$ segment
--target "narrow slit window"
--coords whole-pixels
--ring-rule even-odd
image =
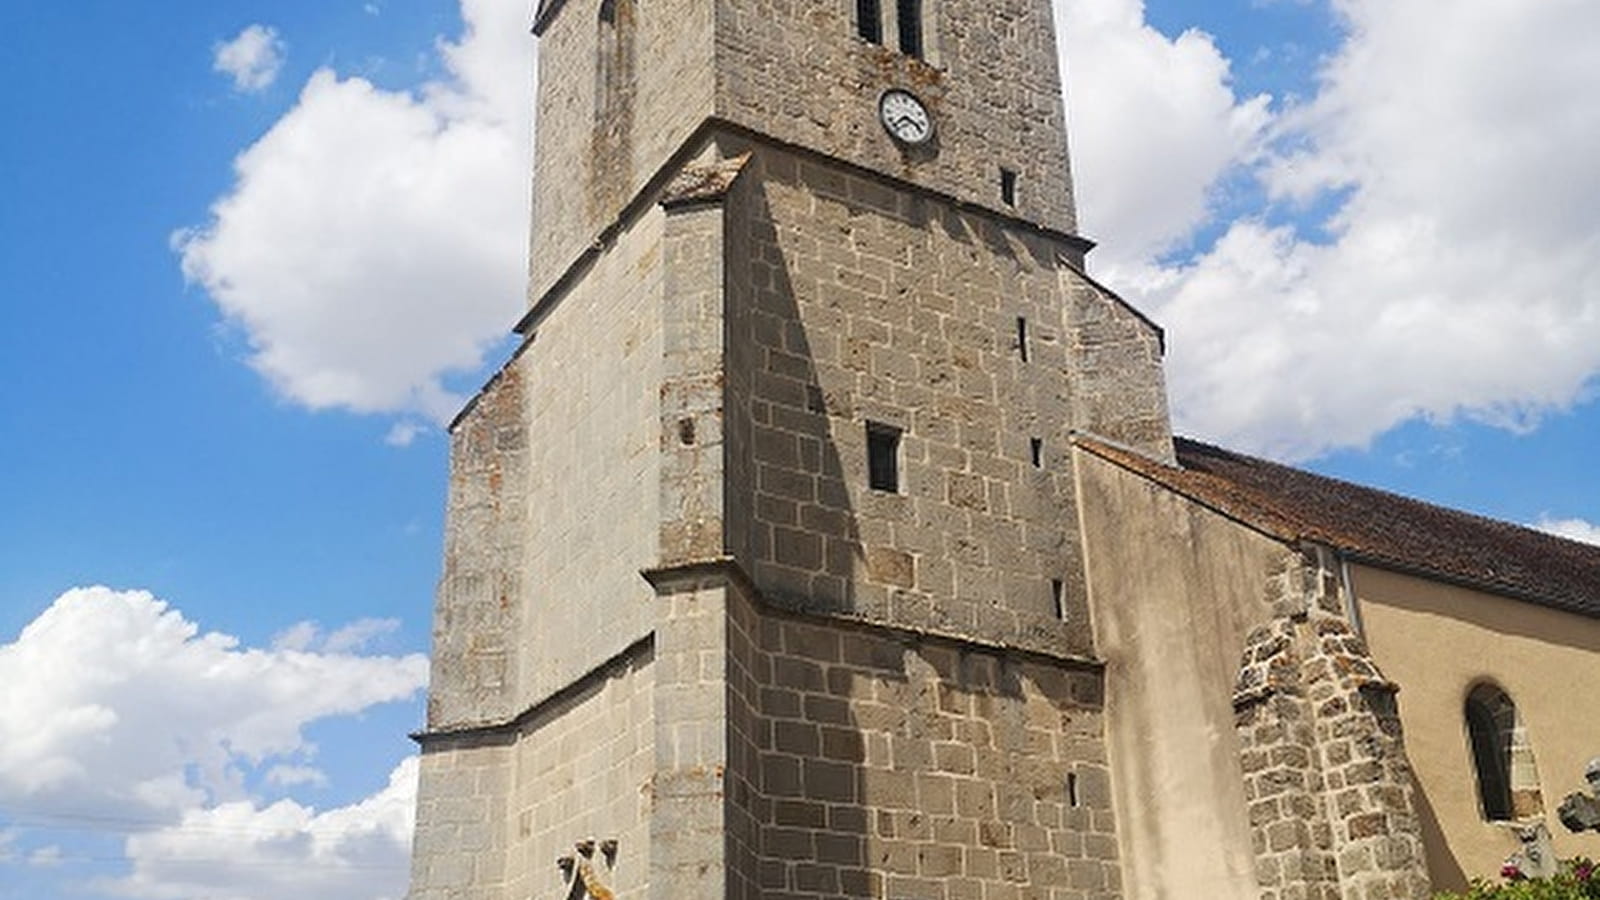
[[[899,464],[901,433],[900,429],[877,423],[867,423],[869,486],[874,490],[896,493],[900,490],[900,468]]]
[[[1043,469],[1043,442],[1041,438],[1030,438],[1030,457],[1032,465],[1035,469]]]
[[[922,58],[924,54],[922,18],[922,0],[898,0],[897,18],[899,45],[900,52],[913,57]]]
[[[1067,620],[1068,616],[1064,591],[1064,582],[1060,579],[1052,579],[1050,585],[1054,613],[1057,619],[1063,622]]]
[[[866,41],[876,44],[881,44],[883,40],[882,15],[880,0],[857,0],[857,29],[859,37]]]
[[[1001,198],[1004,204],[1012,207],[1016,206],[1018,176],[1017,172],[1011,169],[1002,167],[1000,171],[1000,182]]]
[[[1068,773],[1066,777],[1066,787],[1067,799],[1069,807],[1076,808],[1080,806],[1078,778],[1077,773]]]
[[[1019,316],[1016,321],[1016,341],[1020,360],[1025,363],[1029,361],[1028,326],[1027,318]]]

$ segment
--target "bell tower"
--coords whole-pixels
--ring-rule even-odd
[[[533,242],[523,346],[453,423],[450,497],[413,867],[412,900],[512,900],[555,895],[640,898],[1116,896],[1119,874],[1101,718],[1102,672],[1092,644],[1069,437],[1079,429],[1170,459],[1159,330],[1082,273],[1089,242],[1077,236],[1050,0],[541,0],[532,26],[540,41]]]

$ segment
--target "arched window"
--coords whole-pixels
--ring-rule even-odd
[[[920,58],[924,57],[923,22],[923,3],[919,0],[898,0],[897,19],[899,46],[900,51],[909,56]]]
[[[856,21],[858,34],[863,40],[876,44],[881,44],[883,27],[880,0],[857,0],[856,6],[857,10]]]
[[[596,25],[594,116],[588,167],[590,189],[587,193],[594,215],[610,214],[621,201],[617,194],[626,192],[632,183],[632,147],[636,85],[636,39],[638,8],[636,0],[599,0]]]
[[[1464,711],[1483,815],[1488,821],[1506,821],[1536,816],[1542,813],[1542,802],[1532,748],[1514,703],[1504,691],[1491,684],[1480,684],[1467,695]]]

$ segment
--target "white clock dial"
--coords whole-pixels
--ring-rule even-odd
[[[879,105],[880,122],[894,139],[908,145],[916,145],[924,143],[931,138],[933,131],[931,118],[926,108],[918,98],[906,91],[895,89],[882,94]]]

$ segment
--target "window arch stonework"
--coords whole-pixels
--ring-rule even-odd
[[[1525,726],[1515,704],[1506,692],[1492,683],[1480,683],[1469,692],[1464,703],[1464,718],[1477,785],[1482,815],[1487,821],[1510,821],[1538,817],[1543,813],[1542,798],[1532,746]]]

